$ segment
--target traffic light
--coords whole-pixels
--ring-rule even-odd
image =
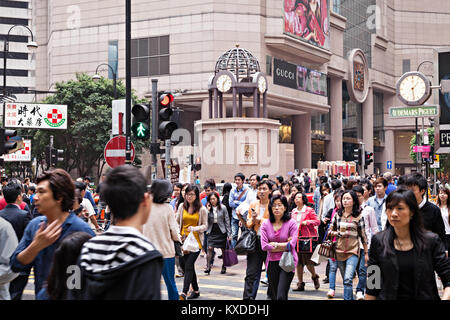
[[[149,138],[150,134],[149,120],[150,118],[150,109],[148,105],[142,104],[135,104],[132,108],[132,113],[134,117],[134,121],[131,130],[134,134],[136,138],[144,140]]]
[[[200,171],[201,169],[201,161],[200,157],[197,157],[195,161],[194,167],[193,165],[195,171]]]
[[[373,152],[365,152],[365,163],[364,168],[367,169],[369,165],[373,162],[373,154],[374,156]]]
[[[64,156],[64,150],[53,148],[51,151],[51,166],[56,167],[58,163],[64,161],[63,154]]]
[[[15,149],[17,146],[17,142],[15,141],[9,141],[11,137],[12,137],[16,136],[17,132],[16,130],[12,130],[3,128],[0,128],[0,155],[7,154],[11,150]]]
[[[357,165],[361,165],[362,163],[362,150],[360,149],[354,149],[354,161]]]
[[[172,135],[173,131],[174,131],[179,127],[176,123],[170,120],[174,110],[171,109],[171,104],[174,99],[173,95],[170,93],[160,93],[158,98],[159,104],[158,130],[158,135],[159,139],[164,140],[170,139]]]

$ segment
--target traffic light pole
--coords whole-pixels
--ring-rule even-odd
[[[51,134],[50,138],[49,149],[49,160],[50,160],[48,164],[48,168],[51,168],[52,166],[52,155],[54,142],[54,138]]]
[[[170,153],[171,143],[171,139],[166,139],[165,142],[165,163],[166,179],[170,181],[171,181],[171,163],[170,161],[171,157]]]
[[[126,6],[125,10],[126,14],[126,73],[126,104],[125,108],[126,116],[126,134],[125,132],[126,140],[126,153],[125,164],[131,164],[131,101],[131,0],[126,0]]]
[[[156,180],[157,176],[157,154],[154,147],[158,144],[157,138],[158,140],[158,91],[157,87],[158,79],[152,79],[152,117],[151,140],[151,149],[150,147],[152,158],[152,164],[151,177],[152,181]]]
[[[361,160],[362,160],[361,163],[361,177],[365,178],[365,143],[361,142],[360,145],[361,143],[361,151],[362,155]]]

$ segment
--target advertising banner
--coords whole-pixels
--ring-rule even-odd
[[[5,110],[5,127],[29,128],[44,129],[67,129],[67,105],[38,104],[26,103],[6,103]]]
[[[443,93],[440,89],[439,92],[440,116],[439,119],[439,130],[435,130],[438,131],[435,135],[436,153],[450,153],[450,93]],[[439,69],[439,84],[442,80],[446,80],[450,79],[450,52],[438,52]]]
[[[274,58],[273,84],[279,85],[307,92],[324,96],[327,96],[327,75],[318,71],[312,70],[305,67],[296,65],[276,58]]]
[[[283,12],[284,16],[284,33],[319,47],[327,49],[329,48],[329,38],[330,34],[329,29],[329,0],[284,0]]]

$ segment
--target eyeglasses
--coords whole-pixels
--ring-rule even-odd
[[[196,196],[196,194],[194,193],[189,193],[185,195],[191,197],[193,196]]]

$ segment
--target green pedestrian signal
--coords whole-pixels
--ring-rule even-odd
[[[131,128],[131,129],[135,136],[139,139],[145,139],[149,138],[150,134],[150,129],[148,125],[148,124],[141,122],[137,122],[136,124],[135,122]]]
[[[142,104],[135,104],[132,109],[132,113],[134,117],[133,126],[132,124],[131,130],[137,139],[141,139],[144,140],[150,138],[150,128],[149,126],[150,110],[149,106]]]

